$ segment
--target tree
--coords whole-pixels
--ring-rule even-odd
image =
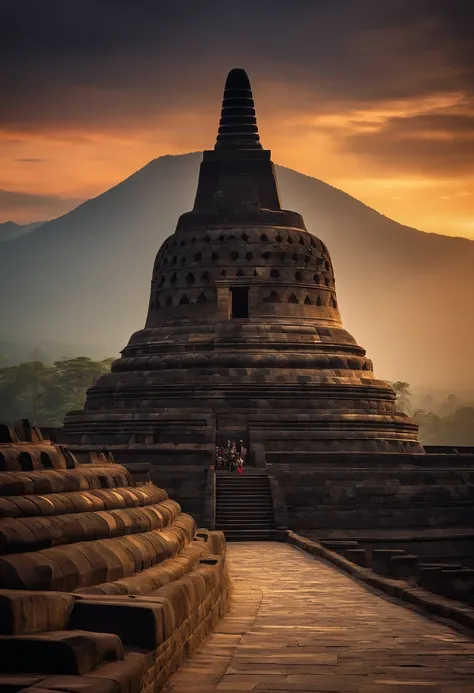
[[[60,426],[68,410],[81,408],[84,402],[87,389],[102,375],[110,370],[113,358],[96,361],[86,357],[76,357],[55,362],[52,366],[47,366],[40,361],[27,362],[18,365],[0,369],[0,422],[11,423],[20,418],[28,418],[36,425]]]
[[[399,410],[407,414],[411,414],[411,391],[409,383],[402,381],[396,381],[389,384],[395,392],[397,397],[396,400],[397,406]]]
[[[442,419],[435,413],[419,409],[412,412],[412,418],[419,427],[419,438],[422,443],[427,445],[444,444],[442,430]]]
[[[460,407],[455,411],[442,419],[443,425],[443,435],[448,445],[459,446],[474,446],[474,407]]]
[[[0,417],[2,421],[11,422],[19,418],[29,418],[33,423],[37,421],[38,416],[42,410],[42,404],[49,368],[40,361],[32,361],[0,369]]]
[[[439,409],[441,415],[446,416],[455,412],[460,406],[458,402],[458,398],[454,394],[450,394],[446,399],[446,401],[442,403]]]

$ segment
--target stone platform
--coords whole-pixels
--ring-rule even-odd
[[[288,545],[269,543],[236,543],[228,546],[229,568],[234,587],[230,610],[216,630],[193,657],[170,679],[167,688],[175,693],[198,693],[256,691],[316,691],[327,693],[472,693],[474,683],[474,640],[445,625],[429,620],[389,599],[377,595],[334,568]]]
[[[134,693],[158,691],[165,680],[211,631],[225,611],[229,589],[223,533],[198,529],[192,517],[181,512],[179,504],[169,498],[166,491],[150,483],[137,487],[125,467],[115,464],[111,456],[91,454],[87,464],[79,465],[68,449],[42,439],[41,432],[25,423],[13,429],[0,425],[0,689],[1,693],[61,691],[72,693]]]

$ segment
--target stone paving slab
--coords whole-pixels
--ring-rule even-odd
[[[334,693],[474,693],[474,640],[445,625],[432,621],[388,599],[378,596],[335,568],[285,543],[229,543],[227,553],[233,586],[231,607],[214,632],[191,658],[169,679],[166,689],[178,693],[199,693],[255,691],[288,691]]]

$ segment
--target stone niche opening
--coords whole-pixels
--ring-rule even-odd
[[[231,319],[240,319],[249,317],[249,287],[237,286],[229,288],[229,311]]]

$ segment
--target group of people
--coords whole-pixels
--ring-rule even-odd
[[[247,454],[247,450],[242,439],[237,446],[235,441],[227,440],[227,447],[216,447],[216,467],[222,469],[227,469],[230,471],[236,471],[239,475],[243,474],[245,463],[245,459]]]

